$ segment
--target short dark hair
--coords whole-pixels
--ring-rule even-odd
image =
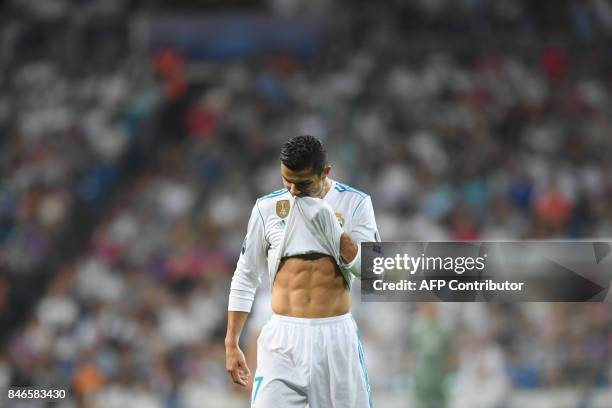
[[[326,163],[326,152],[320,140],[310,135],[301,135],[289,139],[282,147],[280,155],[281,162],[288,168],[293,171],[300,171],[309,168],[317,175],[321,174]]]

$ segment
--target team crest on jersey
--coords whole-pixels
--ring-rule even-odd
[[[335,212],[335,214],[341,227],[343,227],[345,221],[343,215],[339,212]]]
[[[281,218],[285,218],[287,217],[289,213],[290,205],[289,200],[280,200],[276,202],[276,214]]]

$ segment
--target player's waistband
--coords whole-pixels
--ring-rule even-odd
[[[332,324],[352,319],[351,312],[344,314],[336,316],[321,318],[303,318],[280,315],[276,314],[272,314],[270,321],[273,322],[279,322],[292,324],[309,325],[321,325]]]

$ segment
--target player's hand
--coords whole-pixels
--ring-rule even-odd
[[[250,371],[248,367],[243,353],[238,346],[226,346],[226,368],[233,382],[244,387],[250,382]]]

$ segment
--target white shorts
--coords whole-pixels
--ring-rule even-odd
[[[358,329],[350,313],[341,316],[313,319],[273,315],[263,328],[258,339],[257,364],[251,399],[251,408],[373,408],[366,365]]]

